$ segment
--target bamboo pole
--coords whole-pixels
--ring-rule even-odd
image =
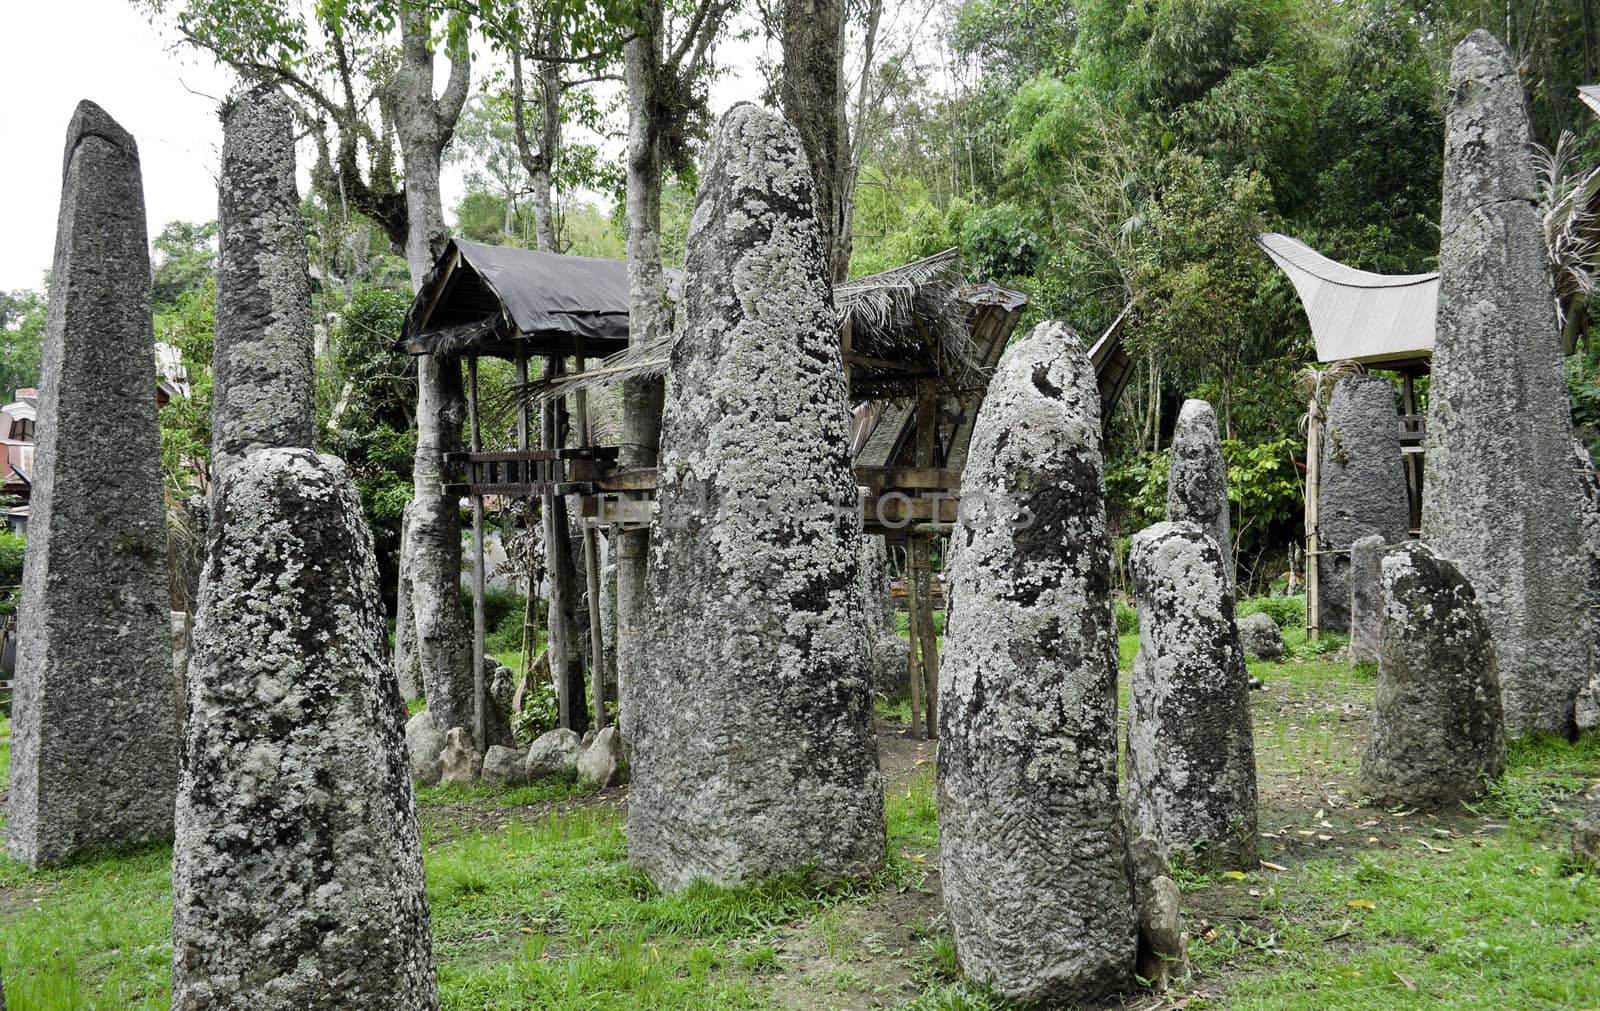
[[[931,538],[924,535],[914,539],[912,548],[915,577],[918,588],[917,599],[918,615],[917,626],[920,642],[922,676],[926,679],[923,692],[927,740],[937,740],[937,714],[939,658],[937,642],[937,630],[933,621],[931,565]]]
[[[486,645],[484,521],[483,496],[475,493],[472,497],[474,569],[472,584],[473,602],[473,627],[474,723],[477,748],[484,749],[488,747],[487,723],[488,719],[487,690],[483,661]],[[478,355],[468,357],[468,407],[471,453],[482,452],[478,397]],[[475,478],[473,465],[469,465],[469,480]]]
[[[914,568],[914,541],[906,541],[906,564],[904,568],[907,589],[908,635],[909,641],[908,656],[910,683],[911,735],[914,739],[922,735],[922,710],[923,704],[921,666],[919,659],[920,636],[918,627],[920,614],[918,585]]]
[[[1306,554],[1306,640],[1314,643],[1318,636],[1320,620],[1319,579],[1319,521],[1318,502],[1320,484],[1321,405],[1317,393],[1313,392],[1308,408],[1306,464],[1305,520]]]
[[[535,583],[533,566],[529,565],[525,575],[527,582],[521,641],[522,670],[518,681],[519,688],[530,683],[537,648],[536,599],[538,588]],[[517,404],[516,435],[518,451],[525,451],[529,449],[530,415],[527,398],[519,395]],[[518,341],[516,346],[515,373],[518,389],[525,389],[528,384],[527,356],[525,342]],[[516,465],[523,470],[517,477],[524,484],[530,480],[527,460]],[[531,535],[532,527],[531,520],[528,525]],[[520,711],[520,705],[513,708]]]
[[[591,663],[591,683],[595,716],[594,727],[597,733],[607,725],[604,673],[604,641],[601,617],[601,585],[599,567],[597,531],[592,524],[585,522],[582,528],[583,548],[588,606]],[[590,430],[586,390],[579,388],[574,395],[578,440],[581,446],[590,446]],[[577,343],[574,370],[581,373],[584,368],[581,337]]]

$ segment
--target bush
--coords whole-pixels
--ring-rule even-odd
[[[522,627],[526,604],[526,596],[513,590],[486,588],[484,604],[485,610],[486,652],[492,654],[520,651],[522,644]],[[472,600],[470,590],[462,589],[462,606],[469,619],[472,613]]]
[[[1248,599],[1240,602],[1237,608],[1238,617],[1242,617],[1255,613],[1267,613],[1280,628],[1303,627],[1306,619],[1305,601],[1303,595],[1293,597],[1260,597]]]
[[[1136,608],[1119,601],[1115,604],[1117,633],[1119,637],[1137,632],[1139,628],[1139,620]]]

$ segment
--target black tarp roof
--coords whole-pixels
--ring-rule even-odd
[[[407,313],[400,340],[401,348],[412,353],[474,353],[513,358],[519,342],[527,354],[577,354],[600,357],[626,348],[629,330],[629,295],[626,262],[543,252],[453,239],[426,278]]]

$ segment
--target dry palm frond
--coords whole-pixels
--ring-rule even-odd
[[[1324,418],[1327,399],[1338,380],[1346,376],[1363,373],[1364,369],[1360,364],[1349,360],[1340,360],[1321,368],[1314,365],[1306,365],[1296,374],[1297,387],[1307,402],[1307,412],[1300,418],[1300,429],[1303,434],[1307,432],[1309,423],[1313,417],[1320,422]]]
[[[1600,223],[1596,220],[1597,200],[1600,196],[1600,166],[1581,173],[1573,167],[1575,137],[1564,130],[1552,150],[1535,145],[1534,158],[1538,174],[1546,251],[1554,280],[1558,315],[1563,331],[1564,351],[1572,353],[1579,332],[1586,328],[1587,307],[1596,289],[1595,265],[1600,256]]]

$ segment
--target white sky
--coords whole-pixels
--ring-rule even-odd
[[[76,103],[85,97],[98,103],[135,136],[140,150],[148,226],[152,236],[171,220],[208,221],[216,215],[215,177],[220,156],[221,130],[216,104],[232,87],[234,76],[204,55],[166,41],[127,0],[51,0],[45,3],[0,0],[0,136],[8,141],[0,157],[0,217],[5,241],[0,244],[0,290],[40,287],[51,262],[60,189],[60,163],[66,128]],[[712,87],[713,111],[759,96],[760,76],[754,65],[763,48],[760,42],[729,42],[720,47],[718,63],[732,70]],[[445,165],[444,200],[447,216],[464,191],[462,165]],[[305,187],[306,152],[302,151],[302,192]],[[441,87],[446,64],[438,61]],[[475,66],[475,84],[483,78]]]

